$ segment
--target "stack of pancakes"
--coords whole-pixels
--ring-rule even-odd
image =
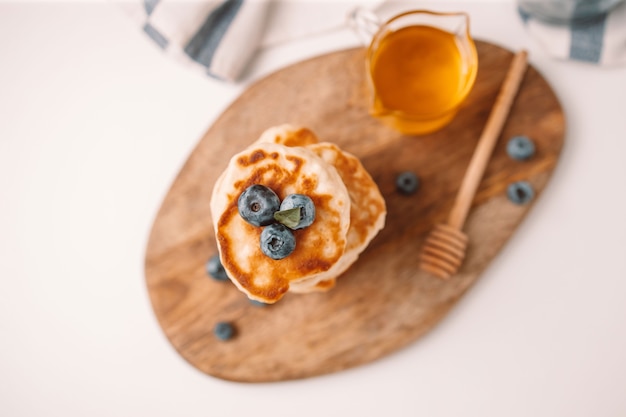
[[[384,200],[376,184],[357,158],[330,143],[320,142],[310,129],[282,125],[266,130],[257,141],[231,159],[227,167],[215,184],[210,205],[221,261],[229,277],[238,288],[252,299],[266,303],[276,303],[287,291],[301,293],[327,290],[334,287],[336,278],[348,269],[384,225],[386,209]],[[281,200],[290,194],[305,194],[314,201],[316,212],[315,222],[307,228],[293,231],[296,241],[296,247],[293,253],[283,259],[273,260],[262,253],[259,242],[262,229],[246,222],[238,213],[237,203],[239,195],[252,184],[260,184],[271,188]]]

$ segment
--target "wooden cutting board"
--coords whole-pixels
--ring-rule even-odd
[[[529,67],[475,199],[465,228],[470,240],[466,261],[457,275],[445,282],[419,271],[417,257],[424,238],[435,223],[445,220],[513,54],[509,51],[485,42],[477,42],[479,68],[476,84],[455,120],[442,131],[422,137],[403,137],[368,116],[368,94],[364,72],[364,50],[360,48],[331,53],[287,67],[253,84],[221,115],[197,145],[171,187],[154,222],[146,250],[145,269],[147,287],[157,319],[170,342],[187,361],[205,373],[228,380],[254,382],[296,379],[334,372],[373,361],[411,343],[438,323],[477,279],[511,236],[534,203],[515,206],[506,197],[507,184],[519,180],[529,181],[540,198],[559,157],[564,138],[564,118],[562,109],[550,86],[534,68]],[[205,263],[217,250],[208,206],[213,185],[231,156],[253,142],[266,128],[287,122],[312,128],[322,140],[333,142],[359,157],[384,194],[388,209],[386,226],[354,265],[339,280],[332,292],[306,295],[289,294],[272,306],[256,307],[229,282],[217,282],[206,276]],[[537,149],[535,156],[526,162],[512,161],[505,152],[506,140],[521,133],[534,139]],[[394,183],[397,173],[408,170],[416,172],[423,183],[418,193],[406,197],[396,192]],[[237,336],[226,343],[212,335],[215,323],[228,320],[236,326]]]

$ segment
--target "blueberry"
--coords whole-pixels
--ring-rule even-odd
[[[238,209],[241,217],[249,223],[255,226],[265,226],[274,222],[273,213],[279,210],[280,204],[280,200],[276,194],[269,188],[259,184],[255,184],[244,190],[238,199]]]
[[[280,211],[292,209],[300,207],[300,222],[294,227],[291,228],[295,230],[304,228],[310,226],[313,222],[315,218],[315,206],[310,197],[300,194],[289,194],[282,202],[280,206]]]
[[[205,267],[208,274],[214,279],[218,281],[227,281],[228,277],[225,270],[222,265],[220,260],[219,255],[213,255],[207,262]]]
[[[406,171],[399,174],[396,178],[396,187],[399,192],[403,194],[408,195],[415,193],[419,187],[420,183],[419,179],[415,173],[408,171]]]
[[[515,204],[520,205],[526,204],[531,201],[534,197],[534,190],[528,182],[524,181],[518,181],[510,184],[507,189],[507,195],[509,200]]]
[[[219,339],[225,341],[231,339],[235,333],[235,329],[231,323],[225,322],[220,322],[215,325],[213,331],[215,336]]]
[[[534,155],[535,150],[535,146],[532,140],[526,136],[516,136],[511,138],[507,144],[507,153],[512,159],[519,160],[524,160],[528,159]]]
[[[260,237],[260,244],[262,252],[267,256],[275,260],[283,259],[289,255],[294,251],[296,245],[295,238],[291,230],[284,225],[279,223],[275,223],[264,228]]]

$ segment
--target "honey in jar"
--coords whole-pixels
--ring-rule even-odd
[[[431,132],[445,126],[455,115],[461,102],[465,99],[473,84],[477,68],[477,58],[474,44],[470,37],[466,25],[456,25],[459,29],[453,31],[442,25],[432,24],[411,24],[415,21],[404,22],[405,19],[427,16],[429,23],[445,19],[445,23],[454,18],[466,23],[468,18],[462,14],[442,14],[420,11],[406,13],[392,19],[381,27],[370,44],[368,56],[368,69],[374,97],[371,111],[374,116],[378,117],[401,132],[408,134],[421,134]]]

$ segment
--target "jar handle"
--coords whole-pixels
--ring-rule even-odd
[[[355,32],[362,44],[366,46],[369,45],[373,37],[382,25],[380,18],[372,11],[368,9],[360,7],[357,7],[348,14],[348,26]]]

